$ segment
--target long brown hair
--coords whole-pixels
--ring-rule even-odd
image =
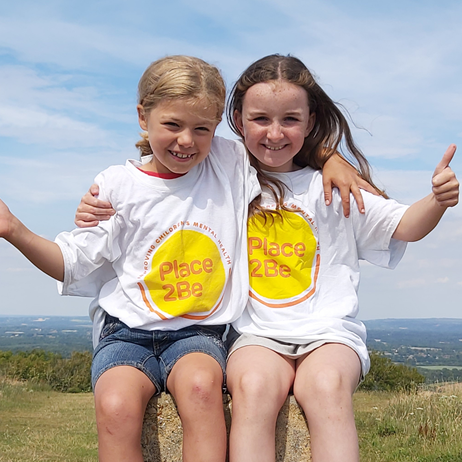
[[[242,138],[242,135],[234,119],[235,112],[242,113],[243,103],[247,90],[255,84],[281,80],[302,87],[307,92],[310,113],[315,113],[315,124],[309,135],[305,139],[302,148],[293,159],[294,163],[301,167],[309,166],[314,169],[320,170],[326,161],[337,152],[341,153],[345,158],[357,168],[360,176],[367,181],[382,195],[386,197],[385,193],[375,186],[372,181],[370,165],[354,141],[347,120],[342,112],[316,81],[314,77],[304,64],[297,57],[274,54],[265,57],[253,63],[243,72],[233,87],[228,100],[227,109],[228,121],[233,132]],[[277,204],[276,209],[285,209],[283,201],[286,185],[280,181],[263,172],[254,156],[249,151],[250,161],[257,171],[260,184],[269,189]],[[261,206],[261,195],[252,202],[250,208],[251,212],[269,212]]]

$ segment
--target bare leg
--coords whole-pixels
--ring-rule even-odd
[[[275,462],[275,430],[277,416],[288,395],[294,379],[294,362],[286,359],[269,349],[257,346],[246,346],[235,351],[229,359],[227,369],[228,387],[233,398],[232,421],[230,440],[230,462]]]
[[[96,383],[94,396],[95,400],[96,418],[98,434],[98,450],[100,462],[143,462],[141,447],[141,434],[144,415],[148,401],[156,391],[155,387],[149,378],[142,372],[134,367],[126,366],[118,366],[103,373]]]
[[[347,346],[340,344],[325,344],[297,362],[296,376],[294,384],[294,393],[295,397],[304,410],[309,426],[311,441],[312,462],[359,462],[358,438],[355,425],[352,398],[354,391],[358,384],[361,371],[360,361],[356,353]]]
[[[224,417],[222,396],[223,374],[221,367],[215,359],[208,355],[201,353],[191,353],[184,356],[176,363],[168,377],[167,386],[176,402],[183,427],[183,462],[224,462],[226,457],[226,429]]]

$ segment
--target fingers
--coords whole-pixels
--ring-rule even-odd
[[[99,188],[97,184],[92,184],[89,190],[89,193],[93,196],[97,197],[99,194]]]
[[[432,191],[439,205],[443,207],[452,207],[457,205],[459,197],[459,183],[454,172],[447,166],[441,173],[433,177],[432,181],[433,185]]]
[[[350,214],[350,185],[346,186],[344,185],[340,185],[342,186],[338,186],[340,193],[342,204],[343,212],[345,217],[348,218]]]
[[[75,224],[80,228],[85,228],[98,226],[99,222],[100,221],[93,221],[89,222],[81,220],[78,219],[76,215]]]
[[[353,184],[351,186],[351,192],[353,195],[355,199],[358,209],[361,214],[365,214],[365,210],[364,201],[360,189],[357,185]]]
[[[447,149],[444,154],[441,160],[436,167],[433,176],[435,176],[441,173],[444,169],[448,167],[453,158],[456,151],[456,146],[455,144],[451,144]]]
[[[76,212],[75,221],[74,221],[77,226],[81,228],[85,228],[99,225],[99,221],[105,221],[110,219],[115,213],[115,211],[109,202],[98,199],[98,198],[94,196],[99,194],[99,189],[97,185],[92,185],[89,192],[86,193],[82,198]]]
[[[359,176],[358,176],[357,180],[357,184],[359,188],[364,190],[374,195],[378,196],[379,194],[377,190],[370,184],[365,180]]]
[[[452,207],[457,205],[459,197],[459,183],[455,174],[449,166],[449,165],[453,158],[456,151],[456,145],[451,144],[446,151],[435,169],[432,179],[432,191],[436,200],[441,207]]]
[[[324,193],[325,203],[328,207],[331,204],[332,200],[332,184],[330,180],[327,180],[324,176],[323,179],[323,185]]]

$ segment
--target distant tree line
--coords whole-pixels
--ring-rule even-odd
[[[458,368],[448,368],[444,367],[440,369],[432,369],[418,368],[419,373],[420,373],[426,378],[426,382],[432,383],[445,382],[462,382],[462,370]]]
[[[10,351],[0,351],[0,375],[9,379],[49,385],[53,390],[72,393],[79,392],[87,392],[91,391],[91,382],[90,371],[92,358],[92,354],[88,351],[82,352],[73,352],[69,358],[63,358],[60,354],[39,350],[35,350],[30,352],[20,352],[14,353]]]
[[[91,392],[91,379],[90,374],[92,355],[89,351],[79,352],[73,352],[69,358],[63,358],[60,354],[38,350],[34,350],[30,352],[22,352],[0,351],[0,375],[9,379],[49,385],[53,390],[64,392]],[[425,382],[425,377],[414,368],[401,364],[396,364],[378,352],[371,352],[371,369],[359,388],[363,390],[386,391],[413,391],[421,384]],[[441,371],[431,371],[437,374],[441,377]],[[448,380],[453,380],[452,376],[447,375]]]
[[[371,367],[369,372],[360,386],[360,389],[374,391],[398,391],[411,392],[416,390],[418,386],[425,382],[425,377],[417,371],[417,369],[406,365],[393,363],[390,359],[379,352],[374,351],[370,352]]]

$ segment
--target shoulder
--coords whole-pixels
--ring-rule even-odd
[[[221,136],[215,136],[212,141],[211,149],[210,153],[212,157],[217,157],[221,161],[233,163],[242,163],[245,158],[247,157],[246,150],[243,144],[240,140],[232,140],[220,137]]]
[[[133,174],[130,173],[132,169],[136,170],[136,167],[131,163],[134,161],[127,161],[126,165],[117,165],[111,166],[99,173],[95,178],[95,183],[99,185],[100,191],[99,197],[104,200],[114,200],[112,197],[114,192],[117,192],[126,188],[134,179]]]

